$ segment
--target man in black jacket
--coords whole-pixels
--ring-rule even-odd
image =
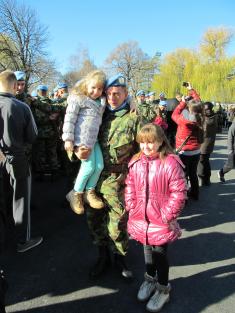
[[[31,111],[28,105],[16,99],[15,96],[17,88],[17,82],[15,74],[12,72],[7,70],[0,73],[0,115],[2,134],[0,138],[0,150],[1,154],[0,159],[0,170],[2,175],[2,179],[4,207],[7,213],[13,213],[13,218],[16,225],[20,225],[22,236],[27,238],[19,238],[23,241],[18,246],[18,252],[24,252],[38,245],[42,242],[42,237],[34,238],[34,239],[30,237],[30,209],[31,187],[31,178],[30,169],[27,157],[25,153],[25,145],[30,144],[34,141],[37,135],[37,128]]]

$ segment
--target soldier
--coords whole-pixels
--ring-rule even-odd
[[[137,114],[138,114],[140,118],[140,122],[141,126],[142,126],[150,122],[152,122],[156,115],[154,108],[155,105],[148,103],[146,103],[145,98],[145,93],[143,90],[139,90],[136,95],[138,104],[137,107]]]
[[[67,99],[68,95],[68,87],[67,83],[58,83],[57,88],[57,97],[60,98]]]
[[[33,104],[34,100],[33,96],[32,96],[26,92],[25,87],[26,89],[26,83],[25,78],[26,80],[26,76],[25,72],[21,71],[15,71],[14,73],[16,77],[17,81],[17,87],[16,96],[15,94],[16,99],[21,101],[29,105],[33,114],[34,114],[33,108]]]
[[[16,98],[21,101],[26,103],[27,93],[25,91],[26,84],[25,79],[25,73],[22,71],[15,71],[14,73],[16,77],[17,81],[17,85]]]
[[[75,167],[76,171],[75,175],[77,175],[77,166],[74,166],[69,160],[67,156],[67,154],[64,148],[64,143],[62,139],[62,131],[67,105],[68,91],[68,87],[67,83],[58,83],[58,84],[55,89],[56,89],[56,99],[53,99],[53,104],[57,106],[59,110],[59,115],[56,121],[59,137],[58,136],[57,149],[58,161],[60,165],[60,169],[62,173],[67,175],[69,180],[69,186],[70,184],[70,178],[71,174],[74,170]],[[73,176],[72,174],[73,178],[72,181],[74,178],[74,174]]]
[[[104,160],[104,169],[101,174],[97,189],[99,190],[105,200],[107,205],[106,209],[101,210],[87,209],[88,226],[93,237],[94,243],[98,246],[99,250],[98,260],[90,272],[91,277],[95,278],[102,274],[110,264],[109,243],[114,256],[115,264],[123,277],[128,278],[132,277],[132,273],[126,266],[125,258],[128,246],[128,237],[126,229],[126,215],[123,200],[124,183],[127,172],[127,163],[138,148],[135,140],[138,124],[138,118],[136,114],[130,112],[130,106],[128,100],[128,92],[125,78],[120,74],[109,79],[106,86],[107,105],[100,130],[99,140],[103,154]]]
[[[149,98],[149,103],[152,104],[156,105],[158,102],[159,101],[155,100],[155,92],[153,91],[148,94]]]
[[[38,136],[33,148],[33,162],[35,171],[39,179],[43,178],[43,175],[52,175],[52,177],[57,175],[58,167],[57,149],[58,133],[57,125],[56,121],[59,115],[59,113],[56,106],[53,106],[52,102],[47,96],[48,87],[44,85],[39,85],[37,88],[37,93],[38,95],[36,104],[34,108],[35,114],[35,119],[38,129]]]

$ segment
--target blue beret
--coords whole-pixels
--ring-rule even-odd
[[[143,90],[139,90],[136,94],[136,96],[138,96],[145,95],[145,91]]]
[[[162,99],[159,103],[159,106],[167,106],[167,102],[163,100]]]
[[[48,91],[48,87],[45,85],[40,85],[37,87],[37,91],[41,90],[42,91]]]
[[[26,76],[25,73],[26,72],[20,71],[15,71],[14,73],[16,77],[17,81],[25,81],[25,77],[26,79],[25,75]]]
[[[155,95],[155,91],[154,93],[153,91],[149,93],[148,96],[150,96]]]
[[[34,89],[31,93],[32,98],[33,97],[37,97],[37,91],[35,90]]]
[[[57,88],[57,89],[68,88],[68,85],[65,83],[58,83]]]
[[[110,87],[117,86],[115,87],[120,86],[126,87],[127,85],[126,78],[121,74],[117,74],[119,75],[116,75],[110,78],[106,81],[106,84],[105,89],[109,88]]]
[[[162,91],[159,95],[159,97],[165,97],[165,93],[163,92]]]

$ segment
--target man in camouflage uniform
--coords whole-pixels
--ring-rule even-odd
[[[33,147],[33,159],[34,169],[36,173],[41,177],[45,174],[57,175],[58,165],[57,150],[58,134],[57,121],[59,114],[59,109],[57,106],[53,105],[51,100],[47,96],[48,87],[44,85],[38,85],[37,90],[38,96],[36,100],[36,104],[34,105],[35,121],[37,125],[38,129],[38,136],[36,141]]]
[[[145,93],[143,90],[139,90],[136,95],[138,104],[137,107],[137,114],[139,115],[140,121],[140,125],[142,126],[153,121],[153,120],[156,116],[156,113],[154,109],[154,107],[156,106],[151,103],[147,103],[145,100]]]
[[[57,144],[57,148],[58,160],[60,165],[60,169],[62,173],[66,175],[69,178],[72,173],[71,172],[71,163],[68,158],[66,152],[64,148],[64,143],[62,139],[62,130],[64,121],[64,117],[66,112],[67,105],[68,91],[68,87],[67,83],[59,83],[56,87],[56,98],[53,99],[53,104],[57,106],[59,108],[60,112],[60,113],[57,120],[56,120],[59,136]],[[77,171],[76,174],[74,175],[77,175]],[[73,164],[72,167],[73,169]]]
[[[104,169],[101,174],[98,186],[98,190],[103,196],[107,205],[105,209],[101,210],[95,210],[88,207],[87,214],[88,225],[94,242],[99,248],[99,254],[98,259],[95,265],[91,270],[90,274],[92,278],[97,277],[105,271],[110,262],[109,246],[114,254],[115,264],[123,277],[128,278],[132,277],[132,273],[127,267],[125,261],[128,245],[128,236],[126,228],[127,217],[125,211],[123,199],[124,184],[128,168],[127,167],[129,161],[132,156],[137,150],[137,145],[135,140],[138,124],[138,118],[136,114],[130,112],[130,106],[128,102],[128,93],[125,78],[120,74],[108,80],[106,87],[107,100],[108,104],[104,114],[99,136],[99,141],[103,153],[104,161]]]

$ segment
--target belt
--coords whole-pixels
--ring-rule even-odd
[[[125,164],[112,164],[106,165],[104,166],[104,170],[105,172],[116,173],[122,173],[127,172],[128,168],[128,167],[127,163],[123,163]]]

